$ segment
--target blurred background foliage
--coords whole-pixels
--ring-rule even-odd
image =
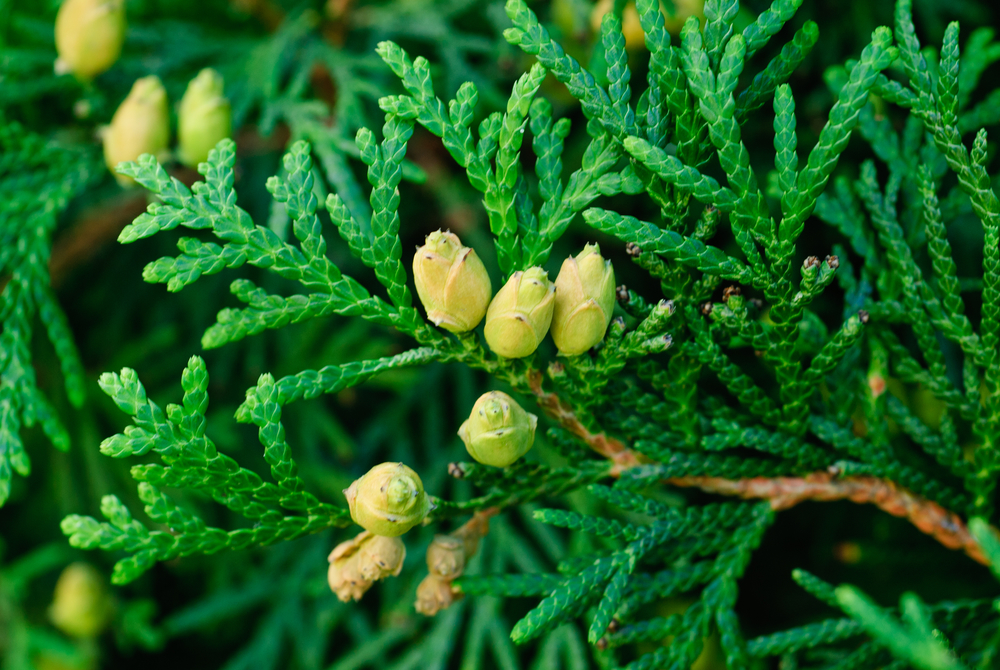
[[[227,289],[233,275],[203,278],[201,289],[172,294],[141,280],[144,264],[173,251],[167,235],[122,248],[114,242],[119,230],[146,207],[145,194],[121,189],[100,166],[98,134],[137,77],[157,73],[176,102],[190,78],[206,65],[221,71],[233,106],[240,206],[282,235],[290,222],[264,189],[265,178],[279,172],[281,152],[296,138],[312,141],[325,191],[337,190],[356,213],[367,210],[357,184],[365,181],[351,141],[357,128],[381,126],[377,97],[399,91],[399,83],[374,52],[378,41],[390,39],[432,62],[439,95],[449,99],[463,80],[479,87],[483,114],[501,108],[513,81],[531,62],[500,35],[508,24],[500,0],[313,0],[127,0],[129,28],[121,60],[87,86],[53,73],[55,0],[0,0],[0,115],[83,153],[96,167],[88,187],[58,219],[50,265],[53,289],[68,318],[85,371],[85,402],[77,409],[68,402],[58,360],[48,339],[35,335],[30,349],[38,382],[69,431],[70,450],[56,451],[38,427],[22,431],[34,468],[29,478],[15,477],[10,500],[0,510],[0,668],[162,667],[247,669],[582,668],[606,666],[608,659],[586,646],[582,632],[570,624],[517,650],[508,638],[511,625],[530,608],[528,601],[471,598],[429,620],[414,612],[412,603],[432,529],[415,530],[403,576],[378,584],[360,604],[340,604],[326,585],[326,553],[355,531],[336,530],[263,549],[188,558],[156,566],[134,584],[112,591],[110,626],[98,637],[74,639],[52,626],[49,610],[59,573],[73,562],[88,561],[106,582],[114,555],[73,551],[58,528],[67,513],[96,514],[101,496],[112,492],[134,509],[141,508],[125,462],[99,456],[100,439],[121,430],[127,420],[96,386],[98,374],[128,366],[136,370],[152,398],[162,404],[180,398],[179,373],[192,353],[204,355],[211,377],[208,431],[219,448],[255,470],[266,470],[253,427],[235,423],[232,413],[261,373],[282,374],[402,351],[403,338],[360,321],[331,316],[252,337],[203,353],[200,338],[219,310],[236,302]],[[791,584],[791,569],[804,568],[835,583],[849,580],[881,602],[894,602],[903,590],[918,590],[926,600],[979,596],[988,571],[873,507],[839,503],[807,503],[780,515],[740,583],[739,614],[748,638],[828,616],[831,610]],[[383,374],[358,388],[287,407],[284,422],[304,479],[320,498],[339,501],[340,490],[377,462],[402,460],[421,472],[428,490],[448,500],[470,495],[447,474],[447,464],[465,454],[454,431],[471,399],[488,387],[487,377],[460,366],[432,366]],[[404,247],[412,248],[436,228],[451,228],[478,249],[494,276],[498,273],[480,200],[435,137],[417,129],[407,155],[415,164],[401,188]],[[798,102],[800,145],[812,145],[833,100],[823,80],[824,69],[858,55],[875,26],[892,24],[892,2],[878,0],[809,0],[766,50],[775,51],[807,19],[820,24],[820,42],[790,81]],[[583,553],[600,540],[535,523],[527,506],[498,517],[469,572],[549,572],[566,553]],[[531,4],[570,53],[600,72],[589,0],[556,0]],[[1000,7],[987,0],[919,0],[914,7],[923,43],[939,43],[948,20],[959,19],[964,30],[997,24]],[[581,112],[551,76],[542,91],[574,124],[564,159],[574,169],[588,140]],[[957,256],[978,267],[980,226],[970,215],[950,227]],[[767,156],[772,142],[771,113],[765,106],[742,131],[751,157]],[[231,527],[225,511],[207,500],[187,499],[210,524]],[[556,259],[595,237],[579,223],[552,256]],[[626,284],[640,280],[620,247],[605,248]],[[850,174],[870,150],[856,137],[840,169]],[[651,204],[620,196],[611,208],[640,216]],[[746,24],[768,5],[762,0],[746,0],[736,25]],[[620,514],[577,492],[573,508]],[[275,279],[248,266],[237,271],[271,291]],[[805,243],[824,256],[836,240],[832,231]],[[703,670],[723,667],[712,642],[697,665]],[[346,273],[356,264],[343,247],[330,250]],[[995,89],[1000,69],[989,67],[980,90]],[[683,599],[655,604],[662,615],[685,608]],[[542,444],[528,459],[559,459]],[[631,55],[638,79],[644,66],[642,48]],[[191,184],[196,173],[177,167],[172,173]],[[828,309],[839,314],[839,296]]]

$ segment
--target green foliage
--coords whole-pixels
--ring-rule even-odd
[[[22,428],[38,424],[55,447],[62,450],[69,449],[69,435],[51,402],[39,387],[32,362],[32,333],[39,318],[59,359],[67,396],[74,407],[81,407],[86,393],[83,369],[65,317],[50,287],[48,266],[52,237],[59,215],[92,180],[98,167],[92,153],[48,141],[0,115],[0,198],[4,203],[0,213],[0,279],[3,299],[0,303],[0,466],[0,507],[8,499],[13,472],[27,477],[32,467],[21,436]]]
[[[462,591],[471,594],[537,595],[545,598],[514,627],[511,638],[522,643],[550,631],[595,603],[596,607],[587,636],[592,645],[604,637],[613,617],[622,612],[633,613],[644,604],[704,585],[701,601],[690,609],[699,613],[695,625],[699,628],[714,621],[739,635],[732,627],[737,580],[743,573],[751,552],[774,517],[767,504],[724,504],[680,511],[628,491],[592,485],[587,490],[621,508],[653,517],[652,524],[640,525],[560,510],[546,509],[535,511],[535,519],[555,526],[579,530],[605,538],[625,541],[625,546],[611,554],[581,557],[559,567],[563,574],[514,575],[496,578],[467,578],[460,581]],[[677,623],[669,624],[663,618],[633,622],[610,635],[604,642],[611,645],[661,639]],[[689,664],[700,654],[700,639],[639,658],[632,667],[656,667],[665,663]],[[680,544],[689,558],[716,554],[713,560],[701,560],[689,566],[651,572],[639,570],[639,565],[653,560],[652,566],[662,566],[664,558],[679,553],[670,544]],[[741,639],[724,640],[726,654],[740,655]]]
[[[199,602],[133,637],[159,642],[267,605],[256,631],[226,667],[282,667],[286,645],[301,667],[324,667],[335,654],[325,639],[346,630],[352,646],[337,652],[334,668],[515,667],[530,654],[536,667],[685,668],[713,654],[730,670],[780,661],[790,669],[991,668],[1000,647],[1000,624],[992,591],[961,587],[960,568],[934,582],[934,605],[908,591],[895,611],[874,604],[888,594],[871,576],[863,591],[798,570],[791,575],[818,607],[841,609],[848,618],[815,612],[765,628],[746,615],[758,605],[740,594],[781,525],[775,512],[806,499],[870,502],[1000,570],[994,493],[1000,468],[1000,212],[985,125],[996,124],[997,92],[976,91],[1000,52],[986,28],[962,41],[957,21],[941,27],[940,48],[919,43],[909,0],[897,1],[892,27],[875,27],[847,62],[825,71],[826,92],[813,91],[792,73],[810,65],[823,26],[798,15],[799,0],[775,0],[769,8],[712,0],[672,38],[656,0],[637,1],[645,52],[631,51],[624,3],[618,2],[586,40],[560,24],[560,12],[581,13],[583,3],[553,4],[550,25],[540,4],[507,0],[502,61],[518,70],[506,96],[492,79],[472,74],[473,53],[495,56],[493,44],[455,38],[459,2],[422,19],[399,3],[365,7],[380,64],[318,34],[313,12],[292,13],[267,39],[248,34],[233,109],[267,133],[282,123],[290,138],[262,199],[247,183],[276,167],[256,165],[251,178],[233,140],[219,142],[192,182],[149,154],[117,167],[148,193],[148,208],[121,231],[119,255],[160,254],[168,237],[180,252],[148,263],[141,275],[185,306],[208,300],[225,270],[239,307],[223,307],[200,337],[207,358],[192,356],[181,376],[182,402],[159,408],[131,368],[100,376],[99,386],[134,424],[100,443],[102,455],[129,462],[139,490],[103,495],[98,518],[72,513],[61,524],[73,547],[117,552],[112,581],[126,585],[164,562],[243,567]],[[597,348],[577,356],[556,356],[547,344],[526,359],[508,360],[489,353],[478,330],[455,336],[428,323],[410,291],[410,245],[440,223],[418,226],[427,193],[442,201],[481,202],[486,226],[458,218],[454,226],[500,281],[535,265],[553,273],[584,235],[615,261],[620,311]],[[28,474],[20,427],[37,422],[58,448],[70,438],[35,381],[29,346],[36,313],[56,350],[71,403],[84,403],[85,374],[47,281],[46,264],[57,215],[94,180],[94,157],[3,122],[0,167],[0,267],[5,277],[0,380],[0,504],[7,497],[12,470]],[[410,559],[402,577],[375,585],[361,611],[333,602],[321,575],[331,535],[302,537],[352,525],[337,491],[380,458],[413,464],[437,507],[406,539]],[[454,432],[488,379],[540,408],[538,442],[526,458],[503,470],[464,460]],[[415,619],[411,605],[429,536],[473,514],[493,522],[455,590],[466,596],[427,625]],[[220,406],[254,427],[261,447],[242,451],[207,401],[257,379],[243,399]],[[447,67],[411,55],[414,35],[439,39]],[[7,93],[7,105],[28,104],[56,88],[18,84]],[[332,109],[319,99],[316,64],[328,68],[338,91]],[[728,502],[671,489],[672,484],[767,501]],[[794,556],[820,575],[836,569],[803,551]],[[331,415],[361,398],[348,431]],[[378,599],[389,626],[377,632],[369,603]],[[446,152],[466,179],[441,179]],[[246,568],[250,549],[270,546],[260,567]],[[766,584],[768,595],[792,589],[786,575]],[[326,342],[320,356],[302,355],[309,337]],[[931,560],[920,563],[921,578],[945,572]],[[333,466],[325,445],[341,446]]]
[[[263,375],[238,415],[239,420],[255,423],[274,482],[265,482],[255,472],[240,467],[232,458],[220,453],[205,432],[208,376],[203,360],[193,356],[182,376],[183,405],[169,404],[165,411],[149,399],[135,372],[127,368],[119,374],[106,373],[101,379],[101,387],[121,410],[132,416],[135,425],[101,443],[101,453],[114,458],[141,456],[151,451],[159,454],[164,464],[136,465],[130,472],[139,483],[139,497],[151,522],[166,525],[168,531],[152,530],[136,519],[113,494],[102,499],[101,511],[107,522],[71,514],[61,525],[72,546],[88,549],[123,550],[131,555],[117,563],[111,580],[118,584],[129,583],[157,562],[196,553],[213,553],[288,540],[332,526],[346,526],[351,516],[344,508],[321,502],[306,490],[284,435],[276,383],[270,375]],[[203,519],[172,501],[162,488],[188,488],[199,491],[254,523],[252,527],[229,531],[207,526]]]
[[[872,637],[886,645],[894,655],[908,661],[921,670],[956,670],[964,667],[939,638],[934,637],[932,623],[925,604],[913,593],[904,594],[899,604],[906,624],[901,623],[882,610],[856,588],[846,585],[836,589],[837,600],[842,609],[860,622]]]

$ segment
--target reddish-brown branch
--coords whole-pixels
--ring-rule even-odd
[[[585,427],[577,417],[572,407],[561,399],[557,394],[544,391],[542,387],[542,372],[533,369],[528,372],[528,382],[541,410],[564,428],[582,439],[596,452],[614,462],[612,474],[617,477],[623,470],[640,465],[642,461],[637,453],[625,446],[622,442],[603,433],[594,434]]]
[[[866,476],[837,478],[829,473],[820,472],[801,477],[755,478],[735,480],[712,477],[683,477],[667,479],[667,483],[682,487],[696,487],[709,492],[749,499],[767,499],[774,510],[784,510],[805,501],[820,501],[847,500],[861,504],[874,504],[887,513],[907,519],[923,532],[932,536],[943,545],[951,549],[962,549],[970,558],[986,565],[987,560],[962,519],[934,502],[917,495],[887,480]]]
[[[470,559],[476,552],[479,542],[489,532],[489,520],[501,511],[500,507],[494,506],[474,513],[471,519],[450,534],[451,535],[462,540],[465,546],[466,560]]]
[[[874,504],[887,513],[907,519],[919,529],[950,549],[961,549],[976,562],[988,564],[984,554],[963,520],[956,514],[887,480],[874,477],[837,477],[827,472],[818,472],[803,477],[753,478],[733,480],[715,477],[686,476],[667,479],[666,483],[680,487],[695,487],[707,492],[744,498],[768,500],[773,510],[784,510],[805,501],[849,500],[861,504]],[[528,381],[541,409],[564,428],[581,438],[597,453],[613,461],[612,475],[619,476],[623,470],[643,464],[641,456],[618,440],[601,433],[593,434],[578,419],[572,407],[557,395],[542,389],[542,373],[532,369],[528,374]]]
[[[127,193],[93,207],[83,213],[79,221],[71,228],[58,237],[53,245],[49,266],[52,286],[58,288],[74,268],[89,261],[107,244],[114,241],[122,229],[146,209],[146,199],[144,193]]]

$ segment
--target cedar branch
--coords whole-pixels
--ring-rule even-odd
[[[751,478],[733,480],[716,477],[692,476],[668,478],[665,482],[673,486],[698,488],[707,492],[750,499],[766,499],[775,511],[788,509],[804,501],[820,501],[847,500],[861,504],[874,504],[887,513],[904,518],[949,549],[962,549],[971,559],[987,565],[987,559],[962,518],[934,502],[913,493],[889,480],[867,476],[839,478],[828,472],[816,472],[803,477]],[[620,441],[603,433],[591,433],[578,419],[572,407],[553,392],[545,392],[542,387],[542,373],[536,370],[528,370],[528,382],[541,410],[564,428],[579,437],[597,453],[615,463],[611,475],[618,476],[625,470],[642,464],[643,457]]]

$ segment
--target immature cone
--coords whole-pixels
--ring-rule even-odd
[[[473,249],[464,246],[456,235],[438,230],[427,236],[425,244],[417,249],[413,261],[414,276],[417,292],[431,322],[451,332],[458,333],[473,330],[483,319],[492,295],[492,286],[485,267]]]
[[[463,423],[458,432],[470,455],[478,462],[498,467],[506,467],[528,452],[532,446],[537,425],[537,416],[527,412],[516,403],[513,398],[502,392],[492,391],[481,396],[475,404],[469,418]]]
[[[60,647],[39,649],[32,655],[30,668],[34,670],[98,670],[98,657],[95,646],[83,643],[67,648]]]
[[[58,56],[55,66],[56,74],[72,73],[79,79],[86,81],[92,79],[112,66],[120,56],[126,28],[124,0],[65,0],[60,7],[55,24],[55,39]]]
[[[679,36],[684,25],[688,18],[695,15],[703,25],[705,20],[704,8],[705,0],[673,0],[674,11],[672,16],[665,16],[665,27],[668,32],[675,36]]]
[[[100,634],[109,623],[113,610],[113,603],[103,576],[91,565],[84,563],[73,563],[65,568],[58,580],[55,589],[53,602],[49,610],[49,617],[56,627],[70,636],[80,638],[91,638]]]
[[[436,535],[428,549],[426,558],[430,573],[452,580],[461,575],[465,566],[466,557],[463,540],[449,535]]]
[[[190,167],[196,167],[199,163],[207,160],[210,150],[214,148],[219,141],[230,136],[232,115],[229,100],[223,96],[224,83],[220,74],[211,68],[205,68],[188,85],[179,107],[178,118],[178,138],[179,142],[178,157],[182,163]]]
[[[530,355],[536,350],[548,331],[551,324],[555,299],[555,286],[541,267],[533,267],[521,272],[515,272],[490,303],[486,316],[485,336],[490,349],[499,356],[510,358],[520,358]]]
[[[704,22],[704,0],[661,0],[660,9],[664,19],[664,27],[671,34],[677,36],[690,16],[695,16]],[[622,9],[621,22],[626,49],[631,52],[644,48],[645,36],[635,2],[629,1]],[[605,14],[614,10],[615,0],[599,0],[590,14],[591,27],[596,34],[600,34],[602,20]]]
[[[374,582],[389,576],[396,576],[400,573],[406,553],[405,546],[400,538],[375,535],[366,530],[355,537],[338,545],[329,556],[328,581],[331,589],[341,601],[359,600]]]
[[[601,256],[599,246],[587,244],[580,254],[565,260],[555,282],[556,289],[554,310],[551,328],[552,338],[560,352],[566,355],[576,355],[584,353],[603,339],[612,316],[615,299],[615,280],[612,264]]]
[[[349,507],[351,516],[354,521],[375,535],[393,537],[401,535],[422,521],[432,507],[419,476],[412,469],[401,463],[381,463],[355,481],[344,491]]]
[[[433,616],[441,610],[449,607],[456,600],[461,598],[461,594],[456,594],[452,588],[452,580],[430,573],[423,579],[417,589],[415,607],[416,611],[427,616]]]
[[[621,17],[622,34],[625,40],[625,46],[628,51],[633,51],[643,48],[645,37],[635,3],[630,1],[623,7]],[[600,35],[603,17],[608,13],[613,11],[615,4],[614,0],[600,0],[593,8],[590,15],[591,27],[596,35]]]
[[[490,517],[498,512],[499,508],[492,508],[475,513],[471,519],[449,535],[436,535],[428,549],[426,557],[429,573],[418,587],[415,608],[420,613],[431,616],[462,598],[461,592],[452,588],[452,583],[463,574],[466,563],[476,552],[480,540],[488,531]]]
[[[124,161],[133,161],[143,154],[161,155],[166,151],[169,140],[169,113],[166,92],[158,77],[151,75],[135,82],[128,96],[117,109],[108,128],[104,132],[104,155],[107,166],[113,172],[116,165]],[[130,178],[116,174],[119,183],[126,186],[134,182]]]

